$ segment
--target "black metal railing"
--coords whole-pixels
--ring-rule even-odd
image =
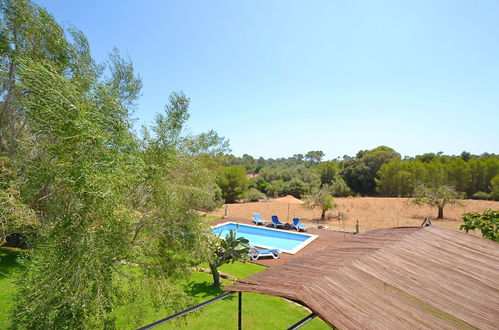
[[[221,295],[199,304],[189,308],[167,317],[142,327],[137,330],[143,330],[150,329],[164,323],[185,315],[189,313],[204,307],[217,301],[223,299],[236,293],[236,291],[231,291]],[[298,329],[300,327],[311,320],[316,317],[316,314],[312,313],[311,314],[289,327],[288,330]],[[242,330],[242,292],[238,292],[238,330]]]
[[[315,313],[311,313],[311,314],[294,324],[286,330],[292,330],[300,328],[302,326],[316,317],[316,315]]]
[[[221,295],[199,304],[194,306],[172,315],[142,327],[137,330],[151,329],[152,328],[182,316],[206,306],[217,301],[225,298],[237,292],[231,291]],[[241,329],[240,322],[241,324],[241,292],[239,292],[239,316],[238,314],[239,329]]]

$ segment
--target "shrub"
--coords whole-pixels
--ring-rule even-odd
[[[281,192],[284,195],[291,195],[297,198],[301,198],[303,195],[307,194],[310,190],[310,189],[309,185],[300,179],[296,178],[294,178],[289,181],[283,184],[283,188]]]
[[[479,191],[475,193],[472,196],[473,199],[482,200],[490,200],[491,198],[491,194],[485,193],[487,192]]]
[[[459,229],[467,231],[475,229],[480,229],[483,237],[494,241],[499,243],[499,210],[495,210],[487,209],[483,213],[475,212],[464,213],[462,217],[464,222]]]
[[[246,192],[245,197],[245,201],[248,202],[255,202],[264,199],[266,199],[266,195],[258,190],[259,189],[251,188]]]
[[[259,176],[256,177],[256,178],[252,180],[255,184],[257,189],[263,193],[267,193],[268,186],[271,184],[261,177]]]
[[[490,184],[490,189],[491,191],[490,195],[490,199],[494,200],[499,201],[499,174],[498,174],[491,179]]]
[[[282,192],[284,187],[284,183],[280,178],[279,180],[275,180],[270,183],[267,187],[267,196],[276,197],[277,197],[282,194]]]
[[[329,189],[332,195],[332,196],[339,197],[345,197],[349,196],[352,192],[351,190],[345,182],[340,176],[336,176],[334,180]]]

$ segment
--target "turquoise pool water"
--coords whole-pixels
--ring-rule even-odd
[[[269,248],[277,248],[283,250],[283,252],[294,253],[317,237],[314,235],[302,234],[286,231],[269,229],[264,227],[259,227],[233,223],[225,223],[213,228],[213,232],[218,236],[223,238],[230,230],[237,231],[236,236],[239,237],[243,237],[247,239],[253,244],[260,247]]]

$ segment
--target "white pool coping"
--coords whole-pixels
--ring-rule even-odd
[[[241,226],[245,226],[258,228],[264,230],[276,231],[281,232],[293,234],[297,235],[308,236],[309,238],[304,241],[291,250],[281,249],[281,248],[257,244],[253,244],[259,247],[266,249],[278,249],[282,252],[290,254],[295,254],[316,239],[319,236],[302,232],[292,232],[284,230],[273,228],[269,228],[264,226],[260,226],[244,224],[239,223],[231,221],[227,221],[229,222],[221,223],[211,227],[212,229],[223,226],[229,224],[237,224]]]

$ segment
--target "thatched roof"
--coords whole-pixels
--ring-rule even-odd
[[[309,255],[293,259],[285,264],[273,267],[237,282],[225,290],[256,292],[297,300],[309,308],[330,325],[342,328],[410,329],[415,328],[469,328],[496,329],[499,324],[499,244],[460,232],[436,226],[421,228],[397,228],[376,230],[357,235],[352,238]]]

